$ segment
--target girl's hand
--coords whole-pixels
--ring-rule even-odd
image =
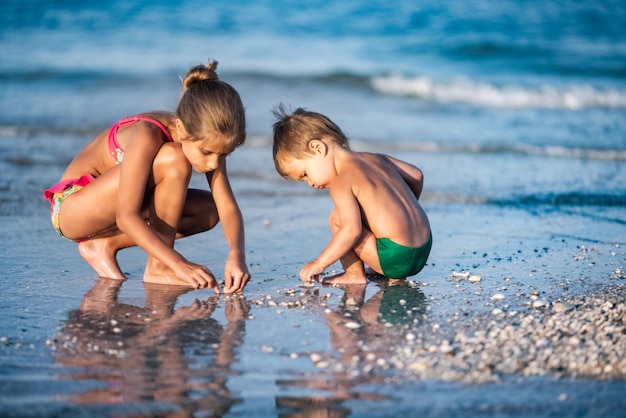
[[[307,282],[311,282],[312,280],[319,281],[319,276],[324,272],[325,268],[321,265],[317,263],[317,260],[315,260],[306,264],[302,269],[299,274],[302,281]]]
[[[243,291],[243,290],[251,276],[247,268],[245,261],[245,257],[239,252],[235,251],[231,251],[226,261],[225,265],[224,276],[225,280],[224,291],[226,293],[234,293]]]
[[[190,284],[194,289],[207,288],[214,290],[216,294],[220,294],[221,292],[213,273],[205,266],[192,263],[187,261],[181,269],[177,271],[177,276],[181,279]]]

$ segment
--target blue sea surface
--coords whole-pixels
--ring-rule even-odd
[[[272,108],[282,103],[293,109],[301,107],[327,114],[350,138],[353,149],[394,154],[421,167],[426,180],[422,201],[434,227],[435,246],[424,282],[460,268],[491,269],[502,259],[516,260],[505,269],[541,269],[544,262],[563,269],[558,280],[573,280],[572,252],[584,245],[615,249],[614,263],[602,267],[611,271],[625,266],[626,224],[626,5],[624,1],[531,0],[410,2],[353,0],[275,1],[78,1],[5,0],[0,5],[0,220],[8,238],[2,245],[2,322],[0,330],[0,413],[9,415],[154,414],[172,405],[139,401],[104,407],[93,397],[82,407],[70,394],[96,394],[108,377],[107,370],[84,375],[60,364],[45,343],[75,318],[88,285],[89,269],[76,254],[74,245],[54,236],[41,192],[58,180],[69,161],[95,135],[123,116],[155,109],[174,110],[181,90],[180,78],[193,65],[219,60],[218,75],[239,90],[246,108],[248,136],[246,144],[229,158],[230,177],[250,226],[249,261],[259,267],[253,272],[256,282],[248,291],[253,295],[281,289],[275,277],[291,277],[327,240],[326,212],[329,199],[279,178],[271,161]],[[427,394],[422,401],[399,386],[372,385],[369,391],[384,398],[380,412],[420,412],[427,416],[591,416],[611,416],[611,405],[622,407],[623,382],[593,382],[597,396],[588,405],[583,382],[568,381],[551,390],[552,380],[515,381],[513,377],[500,386],[472,388],[443,383],[410,385]],[[247,326],[248,339],[233,370],[222,370],[246,400],[235,411],[241,414],[276,415],[276,406],[267,393],[316,392],[287,383],[283,392],[271,386],[286,375],[310,376],[300,362],[286,363],[287,352],[271,354],[262,342],[263,332],[274,333],[288,345],[297,347],[301,330],[310,342],[324,320],[307,325],[311,316],[287,320],[288,331],[266,310],[256,314],[271,325],[260,329]],[[214,345],[216,323],[206,320],[189,356],[199,369],[213,354],[202,351]],[[143,299],[139,276],[143,261],[138,250],[120,256],[130,268],[131,306]],[[211,371],[185,370],[213,394]],[[575,400],[568,413],[552,391],[566,390]],[[272,219],[278,205],[295,204],[287,219]],[[181,247],[198,256],[207,256],[194,240]],[[505,397],[527,385],[530,394],[520,400]],[[258,352],[263,352],[274,374],[264,375]],[[546,403],[544,411],[523,402],[532,397]],[[366,417],[368,409],[352,400],[351,410]],[[584,279],[599,285],[608,275],[590,274]],[[281,238],[276,231],[302,234],[303,238]],[[176,337],[194,339],[190,329]],[[543,247],[553,252],[540,260]],[[267,236],[263,224],[276,228]],[[466,249],[466,243],[488,247]],[[317,341],[320,351],[330,344]]]

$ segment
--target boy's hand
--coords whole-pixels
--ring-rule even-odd
[[[307,263],[301,270],[299,275],[302,281],[306,282],[310,282],[312,280],[319,281],[319,277],[324,271],[325,267],[319,264],[316,259],[314,261]]]

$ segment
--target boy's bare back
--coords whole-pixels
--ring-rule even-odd
[[[422,177],[421,170],[407,163],[380,154],[348,152],[339,165],[337,178],[330,187],[331,195],[335,203],[337,210],[341,213],[344,200],[342,194],[351,193],[358,203],[363,216],[363,220],[375,237],[380,238],[388,238],[399,244],[411,247],[416,247],[421,245],[427,240],[430,233],[430,227],[426,216],[418,201],[418,197],[408,184],[407,179],[413,180],[415,184],[421,185]],[[417,189],[421,192],[421,186]]]

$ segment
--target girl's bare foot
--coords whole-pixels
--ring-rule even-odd
[[[175,273],[164,265],[161,262],[154,258],[149,256],[144,273],[143,281],[146,283],[152,283],[170,285],[176,285],[180,286],[193,287],[191,284],[177,277]]]
[[[122,280],[125,280],[126,278],[121,271],[116,259],[117,249],[111,248],[108,244],[108,239],[103,238],[101,239],[93,239],[79,243],[78,249],[80,254],[91,267],[95,270],[99,277]]]

